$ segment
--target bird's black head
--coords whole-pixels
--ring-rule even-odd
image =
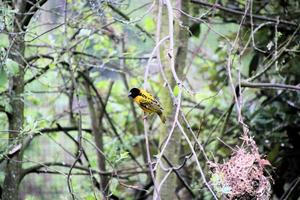
[[[137,88],[132,88],[129,93],[128,96],[129,97],[134,98],[140,94],[140,90]]]

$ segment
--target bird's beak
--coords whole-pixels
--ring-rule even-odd
[[[129,98],[132,98],[131,93],[131,91],[128,95]]]

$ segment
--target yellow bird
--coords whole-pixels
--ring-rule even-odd
[[[163,123],[167,122],[166,121],[166,119],[164,115],[163,114],[163,109],[160,104],[150,93],[143,89],[136,88],[132,88],[127,96],[133,99],[142,109],[145,113],[150,113],[148,114],[157,113]]]

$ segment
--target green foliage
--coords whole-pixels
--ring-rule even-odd
[[[38,198],[34,196],[28,195],[27,195],[25,199],[26,200],[38,200]]]
[[[0,33],[4,28],[8,28],[6,29],[11,30],[13,22],[13,16],[16,12],[16,11],[12,9],[8,6],[5,3],[3,6],[1,2],[0,13]]]
[[[10,77],[17,75],[19,71],[19,67],[18,63],[9,58],[6,58],[2,66],[0,62],[0,92],[3,91],[5,91],[7,88],[9,76]],[[1,48],[0,46],[0,50],[1,52]]]
[[[9,58],[7,58],[5,64],[7,71],[8,75],[10,76],[14,76],[18,74],[19,70],[19,64],[16,62]]]
[[[180,86],[176,85],[173,90],[174,95],[177,96],[178,96],[179,91],[179,87]]]
[[[90,194],[91,195],[87,195],[84,199],[85,200],[97,200],[97,199],[94,195]]]
[[[3,48],[7,48],[9,45],[9,40],[7,35],[2,33],[0,33],[0,49]]]
[[[2,66],[0,69],[0,91],[4,91],[7,87],[8,79],[7,74],[4,68]]]
[[[143,21],[145,30],[149,32],[153,32],[155,29],[155,24],[153,18],[149,17],[150,16],[146,16]]]
[[[8,113],[12,111],[12,108],[9,102],[9,100],[7,96],[2,95],[1,97],[0,95],[0,106],[4,107],[5,112],[9,112]]]
[[[148,2],[136,0],[125,2],[109,1],[113,5],[131,19],[126,21],[122,16],[111,9],[105,0],[98,7],[92,8],[89,2],[78,0],[67,0],[68,11],[65,24],[63,7],[50,0],[44,9],[52,12],[39,12],[26,28],[25,41],[26,50],[24,60],[34,56],[38,57],[25,63],[25,81],[34,78],[32,82],[26,84],[24,93],[20,98],[24,98],[25,108],[24,117],[25,121],[20,133],[12,145],[8,145],[8,119],[6,113],[0,114],[0,151],[3,155],[18,142],[33,140],[24,152],[23,169],[45,162],[64,162],[72,165],[78,149],[71,137],[78,141],[78,121],[81,120],[82,130],[82,144],[89,159],[89,163],[83,158],[83,164],[76,163],[82,168],[90,164],[92,169],[98,169],[94,135],[90,132],[91,124],[86,97],[87,93],[80,73],[89,73],[91,81],[104,101],[110,92],[106,110],[115,129],[114,130],[105,115],[102,121],[104,140],[104,154],[106,158],[107,171],[124,171],[137,167],[129,154],[129,150],[147,170],[147,164],[143,160],[143,153],[144,142],[142,112],[135,104],[137,119],[134,118],[124,81],[124,76],[129,87],[143,87],[145,67],[148,60],[142,57],[148,57],[155,45],[155,38],[150,38],[136,26],[141,27],[151,35],[156,33],[156,12],[151,12],[142,18],[148,8]],[[218,11],[217,7],[211,12],[208,8],[192,4],[191,8],[195,13],[187,13],[198,18],[204,13],[209,13],[201,17],[202,23],[191,19],[188,25],[190,31],[188,58],[183,72],[184,84],[191,92],[182,89],[182,104],[181,109],[208,155],[208,159],[218,161],[226,159],[231,153],[229,146],[233,148],[240,143],[241,130],[235,104],[231,112],[229,108],[234,101],[233,92],[229,83],[227,67],[229,57],[233,59],[231,70],[234,86],[261,71],[275,58],[275,42],[277,42],[277,52],[283,50],[282,55],[266,73],[252,82],[298,85],[300,80],[299,55],[299,33],[285,49],[281,49],[295,31],[293,27],[278,23],[276,34],[274,22],[266,24],[254,33],[251,31],[267,21],[254,19],[252,24],[246,16],[243,26],[239,27],[241,17]],[[241,108],[243,118],[261,151],[277,167],[286,164],[289,169],[280,171],[279,177],[298,177],[299,173],[293,176],[292,172],[298,172],[299,167],[290,165],[285,159],[290,155],[291,163],[298,163],[293,141],[299,141],[290,137],[299,135],[299,119],[300,97],[299,92],[283,90],[272,90],[264,88],[242,88]],[[20,65],[9,57],[10,40],[16,33],[11,33],[15,12],[5,3],[0,9],[0,29],[7,28],[0,36],[0,107],[8,113],[14,110],[10,105],[10,78],[18,74]],[[21,185],[26,199],[65,199],[68,194],[65,175],[70,168],[55,167],[47,168],[60,174],[33,174],[26,176]],[[252,10],[257,15],[272,17],[277,16],[289,22],[298,22],[299,2],[290,0],[284,7],[285,1],[269,1],[265,4],[261,1],[254,1]],[[144,187],[150,180],[147,173],[121,175],[110,179],[110,191],[122,199],[132,199],[135,191],[120,184],[120,180],[133,187]],[[182,170],[190,172],[184,176],[198,198],[206,200],[212,199],[210,192],[206,190],[192,159],[188,159],[187,164]],[[74,175],[71,182],[77,198],[91,200],[100,195],[90,179],[89,175]],[[156,96],[161,96],[166,87],[160,83],[160,71],[155,58],[150,66],[148,80],[151,92]],[[157,148],[159,135],[159,120],[155,117],[148,117],[150,147],[151,155],[157,155],[161,147]],[[211,181],[219,196],[230,193],[230,188],[222,184],[222,174],[212,174]],[[244,12],[246,1],[229,1],[219,1],[219,5]],[[191,151],[185,140],[177,144],[182,146],[178,155],[182,158]],[[26,186],[31,184],[42,189],[43,197],[32,195]],[[39,130],[57,128],[57,124],[74,130],[66,132],[60,131],[43,133]],[[205,166],[206,161],[200,153],[199,160],[206,175],[210,170]],[[229,56],[228,54],[239,30],[239,35],[235,48]],[[99,106],[99,99],[92,90],[93,103]],[[178,96],[180,88],[176,86],[172,88],[174,96]],[[175,24],[181,24],[177,17],[178,13],[174,9]],[[0,169],[0,183],[3,184],[4,171]],[[281,180],[286,185],[291,185],[290,180]],[[109,85],[114,82],[113,88],[109,92]],[[97,114],[103,114],[100,105]],[[115,130],[120,136],[122,143],[116,136]],[[84,171],[73,169],[77,174]],[[163,50],[162,55],[166,56],[168,52]],[[163,66],[165,71],[171,66]],[[193,138],[187,129],[188,137]],[[163,45],[170,45],[167,40]],[[40,132],[40,136],[33,135]],[[226,145],[221,144],[221,139]],[[207,2],[216,3],[212,0]]]
[[[229,194],[231,192],[231,188],[228,186],[224,185],[224,183],[223,179],[224,175],[223,174],[219,174],[215,173],[214,175],[213,173],[210,180],[214,189],[217,193],[220,198],[223,195]]]

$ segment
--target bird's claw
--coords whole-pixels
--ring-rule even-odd
[[[146,120],[149,115],[148,114],[144,114],[143,119],[144,120]]]

